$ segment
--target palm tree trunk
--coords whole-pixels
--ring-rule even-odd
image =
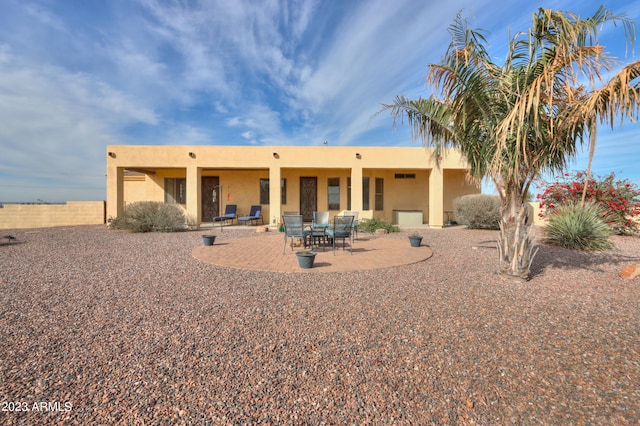
[[[524,203],[523,198],[517,191],[511,190],[506,195],[500,226],[500,231],[498,239],[499,269],[500,274],[507,277],[526,280],[529,276],[531,264],[538,249],[534,251],[533,238],[531,237],[532,221],[531,212],[527,205]]]

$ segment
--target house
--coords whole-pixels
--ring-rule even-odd
[[[251,206],[260,204],[265,225],[277,226],[284,211],[299,211],[306,221],[311,221],[313,211],[330,211],[332,216],[344,210],[361,211],[363,217],[375,217],[402,225],[427,224],[434,228],[442,227],[453,208],[453,200],[462,195],[480,193],[480,188],[466,181],[466,165],[457,151],[446,149],[437,167],[432,148],[423,147],[237,146],[151,146],[111,145],[107,148],[107,217],[118,217],[127,203],[145,200],[170,202],[182,205],[191,219],[199,225],[223,213],[227,204],[237,204],[239,215],[247,214]]]

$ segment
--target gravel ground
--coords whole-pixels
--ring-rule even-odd
[[[417,264],[382,270],[323,274],[288,274],[235,270],[207,264],[191,257],[192,248],[202,244],[199,231],[171,234],[128,234],[95,226],[7,231],[20,241],[0,246],[0,424],[284,424],[307,425],[334,424],[496,424],[640,424],[640,278],[622,281],[617,274],[627,264],[640,262],[640,239],[615,237],[618,251],[594,254],[541,246],[529,282],[511,282],[496,276],[496,232],[460,229],[425,230],[425,241],[435,253],[431,259]],[[226,230],[218,238],[252,237],[249,230]],[[390,235],[385,238],[406,238],[406,233]]]

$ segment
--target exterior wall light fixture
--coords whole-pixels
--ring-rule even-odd
[[[361,154],[360,153],[356,153],[355,155],[357,159],[361,159]]]
[[[279,159],[279,154],[276,152],[274,152],[273,155],[274,158]]]
[[[108,154],[109,157],[114,158],[116,157],[116,154],[113,152],[109,151]]]
[[[196,154],[194,152],[190,152],[188,153],[189,157],[194,158],[196,158]]]

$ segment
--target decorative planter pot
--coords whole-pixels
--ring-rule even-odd
[[[204,245],[207,246],[212,246],[214,243],[216,236],[214,235],[202,235]]]
[[[310,252],[298,252],[296,253],[298,260],[299,266],[304,269],[308,269],[313,267],[314,260],[317,253],[312,251]]]
[[[423,237],[421,236],[417,237],[409,237],[411,247],[420,247]]]

